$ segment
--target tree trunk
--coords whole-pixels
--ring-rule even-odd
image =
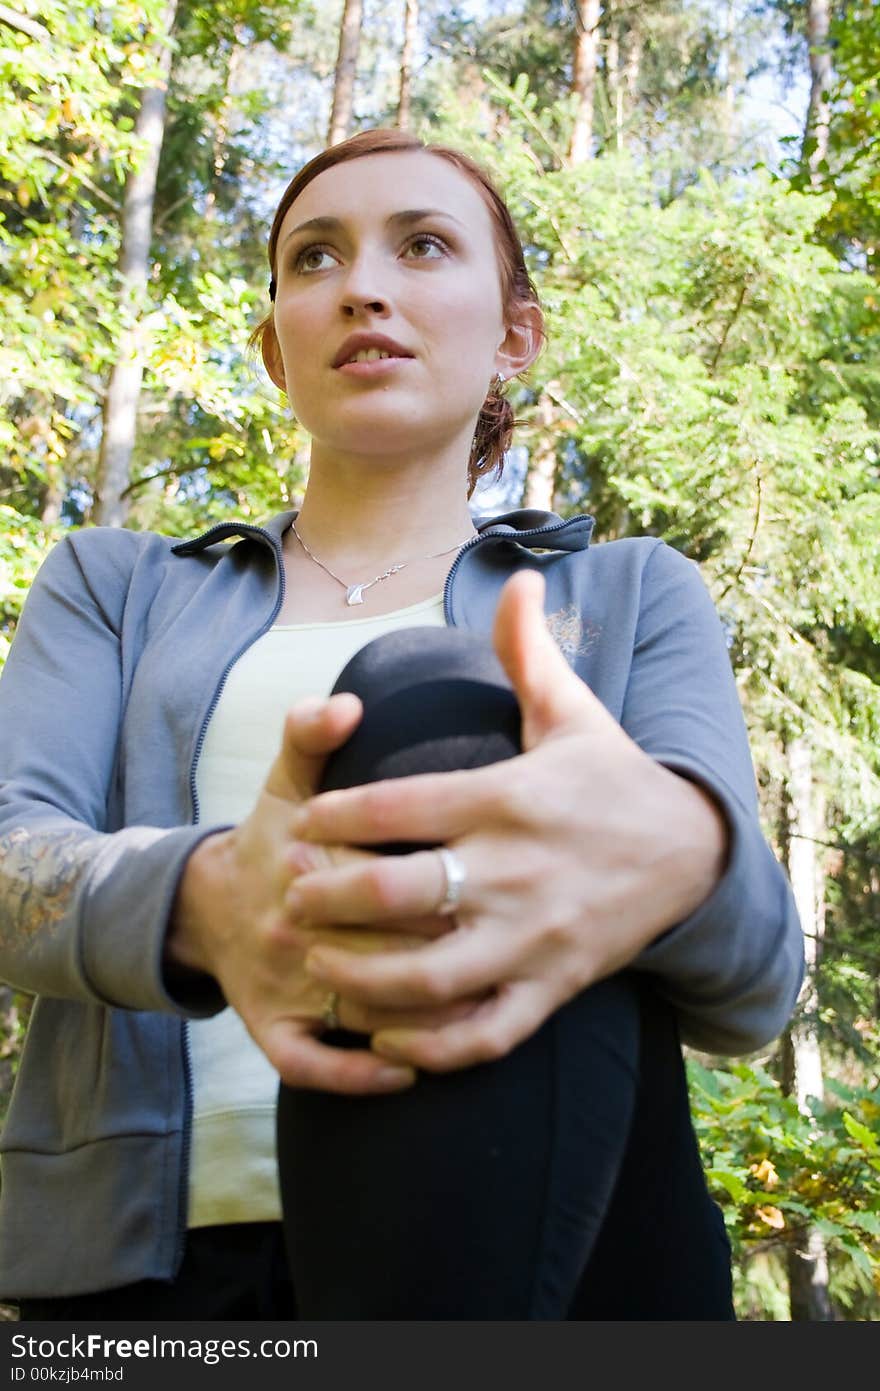
[[[172,60],[170,40],[178,0],[167,0],[159,33],[155,38],[160,73],[156,85],[143,90],[135,123],[135,135],[142,146],[137,166],[128,173],[123,206],[120,269],[122,284],[121,294],[129,325],[121,333],[116,363],[110,377],[103,408],[103,429],[98,469],[97,495],[93,518],[100,525],[123,526],[127,512],[127,501],[121,496],[129,483],[131,460],[135,442],[137,411],[143,376],[142,336],[138,322],[148,280],[154,198],[165,122],[167,90]]]
[[[629,105],[629,115],[631,116],[638,106],[639,92],[639,85],[642,51],[642,38],[635,26],[628,35],[625,47],[626,57],[624,70],[627,96]]]
[[[530,455],[524,487],[522,507],[547,511],[553,510],[556,487],[557,461],[554,405],[548,394],[544,391],[539,398],[536,412],[537,442]]]
[[[804,934],[807,975],[797,1017],[782,1038],[783,1090],[796,1098],[799,1108],[809,1115],[809,1097],[822,1098],[824,1090],[823,1070],[818,1031],[818,995],[816,977],[824,919],[824,874],[817,852],[817,841],[827,838],[820,823],[819,808],[812,776],[812,753],[806,740],[801,736],[788,743],[789,782],[786,795],[788,824],[783,829],[785,859]],[[791,1321],[832,1321],[833,1315],[828,1286],[828,1261],[824,1237],[814,1226],[799,1229],[788,1246],[787,1257]]]
[[[603,26],[605,30],[605,59],[604,63],[609,106],[613,112],[616,151],[620,151],[623,147],[624,101],[618,21],[611,0],[604,6],[603,19]]]
[[[811,85],[802,146],[802,162],[809,172],[811,184],[815,187],[822,182],[820,166],[827,160],[829,139],[830,109],[829,95],[833,79],[831,55],[828,41],[830,14],[830,0],[807,0],[807,23]]]
[[[65,495],[62,472],[57,462],[47,466],[45,472],[46,481],[40,500],[40,522],[47,527],[54,527],[60,522]]]
[[[348,136],[351,123],[356,72],[362,24],[362,0],[345,0],[341,25],[328,138],[328,145],[338,144]]]
[[[573,166],[584,162],[591,156],[601,0],[576,0],[576,22],[571,92],[579,99],[568,153],[569,161]]]
[[[405,16],[404,37],[401,58],[399,100],[397,116],[397,126],[402,130],[408,129],[411,122],[411,95],[413,58],[419,17],[418,0],[405,0]]]

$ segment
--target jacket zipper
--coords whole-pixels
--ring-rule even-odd
[[[457,626],[452,618],[450,602],[452,582],[463,557],[467,551],[473,549],[482,541],[491,538],[512,540],[518,542],[525,539],[531,539],[546,536],[570,525],[571,521],[580,519],[563,519],[553,524],[544,527],[516,533],[512,535],[489,528],[469,540],[459,551],[448,573],[444,588],[444,616],[448,626]]]
[[[210,721],[216,708],[231,669],[249,647],[270,628],[281,608],[285,595],[285,577],[281,544],[267,532],[257,527],[241,527],[240,531],[252,536],[263,538],[270,544],[277,565],[278,587],[275,603],[268,619],[262,627],[241,646],[223,670],[199,732],[190,768],[190,788],[192,815],[192,824],[199,824],[199,807],[196,783],[196,770]],[[179,1221],[175,1273],[179,1270],[184,1255],[187,1232],[185,1217],[187,1210],[190,1160],[192,1137],[193,1099],[192,1057],[189,1020],[183,1019],[181,1033],[181,1046],[184,1080],[184,1112],[179,1189]]]

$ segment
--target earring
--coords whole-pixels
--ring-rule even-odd
[[[504,385],[507,379],[502,373],[497,372],[493,378],[492,383],[492,388],[498,390]]]

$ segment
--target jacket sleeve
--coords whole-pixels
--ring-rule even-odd
[[[653,975],[678,1012],[683,1041],[707,1052],[736,1055],[755,1051],[776,1037],[791,1017],[803,977],[805,944],[788,880],[766,841],[759,822],[755,779],[744,721],[721,622],[695,564],[667,546],[658,543],[645,565],[640,610],[630,677],[621,722],[632,738],[657,761],[706,788],[726,816],[730,839],[727,869],[711,894],[693,914],[661,935],[632,964]]]
[[[125,1007],[197,1015],[214,1012],[224,1004],[210,977],[184,1007],[168,993],[161,972],[164,936],[179,877],[194,846],[216,827],[191,825],[169,828],[142,826],[107,832],[107,799],[114,777],[123,698],[120,629],[130,570],[139,538],[130,533],[93,531],[60,541],[44,562],[31,588],[0,682],[0,979],[25,992]]]

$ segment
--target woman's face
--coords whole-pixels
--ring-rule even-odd
[[[265,356],[274,380],[286,390],[294,413],[316,441],[330,449],[360,453],[402,453],[421,447],[443,447],[461,436],[468,442],[494,373],[520,370],[524,363],[511,355],[522,343],[523,331],[506,327],[491,217],[483,198],[468,178],[446,160],[421,150],[372,154],[331,168],[316,176],[287,211],[278,238],[274,323],[277,347],[269,336]]]

